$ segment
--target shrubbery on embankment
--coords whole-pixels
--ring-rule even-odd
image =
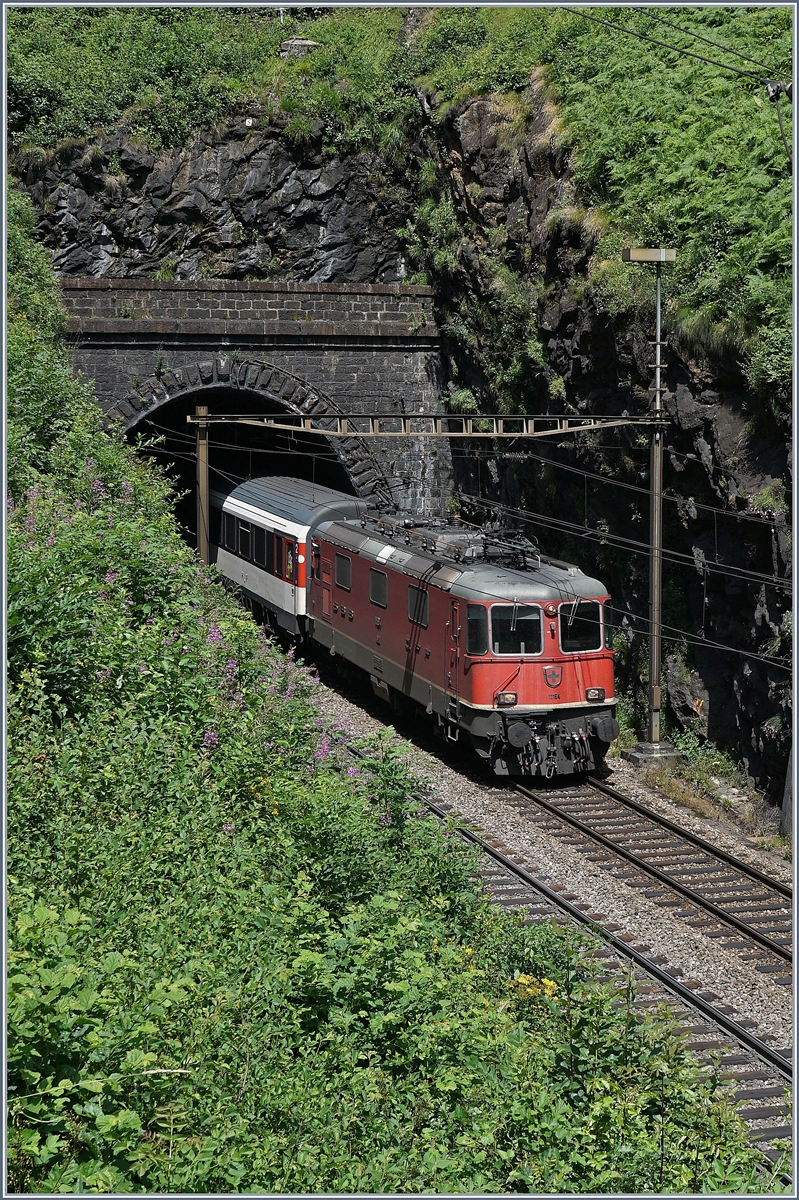
[[[639,1024],[580,961],[580,947],[555,928],[526,928],[489,910],[474,885],[471,856],[405,799],[406,781],[394,755],[379,745],[360,766],[349,765],[314,714],[313,681],[266,638],[181,542],[166,480],[122,441],[103,431],[88,387],[70,376],[57,289],[21,195],[10,195],[9,526],[9,1186],[19,1192],[606,1191],[758,1189],[745,1131],[713,1081],[704,1081],[659,1020]]]

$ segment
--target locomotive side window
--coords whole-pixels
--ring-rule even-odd
[[[494,654],[539,654],[542,649],[542,630],[540,608],[521,605],[493,606],[491,612],[491,646]]]
[[[602,646],[600,607],[595,601],[561,605],[559,612],[561,647],[564,652],[573,652],[599,650]]]
[[[287,540],[285,546],[285,578],[290,582],[294,582],[295,556],[295,547],[293,542]]]
[[[427,592],[410,584],[408,590],[408,616],[412,623],[427,629],[429,621],[429,597]]]
[[[274,554],[274,533],[270,530],[266,530],[266,569],[269,574],[274,574],[274,565],[275,561]]]
[[[374,569],[370,569],[369,582],[369,593],[371,602],[383,608],[387,608],[388,577],[386,573]]]
[[[337,553],[335,556],[335,579],[336,585],[346,590],[351,590],[351,558]]]
[[[249,560],[251,549],[251,526],[249,522],[238,520],[238,552],[239,556]]]
[[[488,648],[488,630],[487,611],[484,606],[468,604],[467,609],[467,655],[486,655]]]
[[[223,520],[224,548],[234,553],[236,552],[236,519],[233,515],[225,513]]]
[[[284,551],[284,539],[276,533],[275,540],[274,574],[279,577],[283,577]]]
[[[253,530],[253,560],[255,564],[263,568],[266,566],[266,530],[254,525]]]

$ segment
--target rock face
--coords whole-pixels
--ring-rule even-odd
[[[305,147],[290,145],[278,127],[255,128],[244,114],[180,152],[156,158],[122,131],[42,160],[13,163],[38,209],[39,227],[61,275],[291,280],[383,283],[403,280],[406,248],[398,231],[413,222],[418,198],[411,187],[423,160],[435,162],[459,230],[448,269],[433,277],[443,350],[435,375],[452,391],[468,388],[480,403],[490,404],[492,382],[485,364],[492,332],[458,329],[458,314],[499,286],[489,267],[498,261],[533,295],[535,335],[541,349],[526,384],[527,410],[589,414],[646,414],[652,380],[650,330],[613,315],[593,292],[587,274],[600,229],[576,202],[567,157],[554,136],[553,115],[535,89],[530,90],[531,118],[522,129],[505,100],[466,100],[424,130],[402,174],[368,155],[339,159],[323,152],[318,129]],[[668,329],[664,376],[669,417],[665,515],[664,684],[673,721],[740,754],[752,779],[781,800],[790,743],[790,675],[783,662],[790,653],[790,535],[786,521],[791,484],[788,433],[753,399],[735,362],[695,361]],[[466,446],[453,458],[462,489],[543,516],[531,529],[546,552],[574,560],[606,582],[619,612],[619,677],[642,695],[647,646],[628,635],[646,632],[648,572],[648,435],[627,429],[565,445],[526,443],[512,449],[516,458]],[[437,98],[420,94],[421,109],[430,116]]]
[[[322,153],[319,128],[304,148],[290,145],[276,128],[256,128],[242,116],[185,149],[156,157],[121,130],[51,157],[19,162],[26,186],[40,214],[39,230],[54,250],[54,266],[61,275],[91,277],[160,274],[178,279],[215,278],[294,279],[311,282],[397,282],[405,273],[398,231],[411,211],[410,196],[374,156],[362,155],[342,161]]]

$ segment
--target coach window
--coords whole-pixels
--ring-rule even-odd
[[[220,544],[222,524],[222,514],[221,510],[214,505],[211,509],[209,538],[212,545],[218,546]]]
[[[284,539],[276,533],[275,538],[275,551],[274,572],[278,577],[283,577],[284,553]]]
[[[285,547],[285,578],[290,582],[294,582],[295,556],[295,544],[287,539]]]
[[[561,648],[565,652],[573,652],[598,650],[602,648],[602,633],[600,615],[600,605],[596,602],[579,602],[561,604],[559,611]]]
[[[408,590],[408,617],[414,625],[418,625],[424,628],[428,628],[429,618],[429,597],[427,592],[410,584]]]
[[[233,515],[226,513],[223,519],[224,547],[228,550],[234,553],[236,552],[236,519]]]
[[[540,653],[542,649],[542,630],[540,608],[515,604],[503,606],[496,605],[491,608],[491,646],[494,654],[532,655]]]
[[[476,605],[468,604],[467,609],[467,654],[479,656],[486,655],[488,648],[488,632],[487,609],[482,605]]]
[[[250,559],[251,547],[251,523],[240,520],[238,522],[238,552],[239,556],[246,559]]]
[[[386,573],[370,568],[369,587],[370,601],[375,604],[383,608],[387,608],[388,578]]]
[[[351,590],[351,558],[337,553],[335,556],[335,581],[337,586],[345,590]]]
[[[252,546],[253,552],[253,560],[256,565],[263,568],[266,566],[266,530],[257,526],[253,526],[253,542]]]

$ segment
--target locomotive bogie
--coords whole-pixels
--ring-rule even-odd
[[[310,505],[307,483],[285,480],[252,481],[226,498],[217,532],[216,561],[225,575],[293,635],[306,636],[370,678],[374,693],[398,708],[411,704],[424,711],[447,739],[468,741],[496,774],[551,776],[583,773],[598,766],[619,730],[614,714],[613,658],[605,628],[605,593],[602,585],[568,564],[523,559],[523,569],[507,569],[488,557],[482,563],[459,554],[457,528],[422,537],[420,551],[405,528],[366,516],[364,502],[322,488]]]

